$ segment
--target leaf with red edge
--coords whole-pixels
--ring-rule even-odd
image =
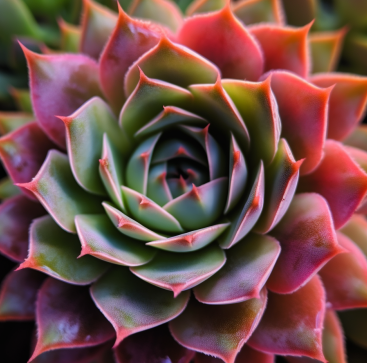
[[[38,332],[38,337],[36,347],[30,360],[44,352],[55,349],[66,348],[89,347],[101,344],[113,338],[114,334],[113,328],[97,308],[90,297],[89,292],[87,287],[74,286],[50,278],[44,283],[39,292],[36,312]]]
[[[71,53],[78,53],[81,36],[81,27],[70,24],[66,22],[62,19],[58,19],[58,23],[60,31],[60,50],[64,52]]]
[[[210,12],[222,9],[226,5],[228,1],[226,0],[193,0],[187,8],[186,13],[187,16],[190,16],[194,14]]]
[[[307,174],[314,170],[320,162],[322,157],[328,121],[327,114],[331,88],[323,89],[317,87],[297,76],[287,71],[277,71],[271,73],[271,87],[275,95],[279,108],[279,112],[282,124],[282,136],[287,140],[296,159],[306,158],[301,168],[301,174]]]
[[[7,134],[16,130],[26,124],[32,121],[34,121],[35,118],[33,114],[29,113],[21,112],[0,112],[0,134],[3,135]]]
[[[288,294],[294,292],[302,286],[314,276],[318,270],[339,253],[344,251],[339,245],[336,236],[330,210],[326,201],[323,197],[315,193],[306,193],[302,194],[297,194],[293,199],[288,210],[277,226],[271,231],[271,235],[275,237],[279,242],[281,247],[281,252],[273,271],[266,285],[271,291],[282,294]]]
[[[79,239],[75,235],[68,233],[63,230],[54,222],[50,216],[46,216],[34,220],[30,228],[30,232],[29,253],[27,259],[17,268],[20,270],[24,268],[31,268],[43,272],[56,279],[77,285],[87,285],[99,278],[108,268],[110,265],[91,256],[86,256],[78,260],[80,252],[80,244]]]
[[[181,26],[183,19],[182,13],[179,8],[174,2],[167,0],[133,0],[128,13],[136,18],[151,20],[154,22],[159,23],[168,27],[174,32]]]
[[[99,68],[97,63],[93,60],[86,56],[73,54],[51,55],[42,55],[34,53],[23,46],[23,50],[28,63],[30,78],[30,83],[32,102],[35,114],[41,126],[46,133],[55,143],[61,147],[65,147],[65,139],[64,124],[55,116],[66,116],[71,114],[77,109],[86,101],[94,96],[102,96],[99,86],[98,73]]]
[[[168,329],[167,325],[163,325],[138,333],[132,335],[123,340],[115,349],[115,356],[118,363],[142,363],[155,362],[186,363],[190,363],[195,353],[178,344],[172,337]]]
[[[236,304],[226,305],[218,305],[212,306],[200,303],[193,299],[190,300],[189,304],[183,313],[169,324],[172,335],[179,343],[189,349],[219,357],[227,363],[234,363],[237,355],[256,327],[262,316],[265,308],[267,297],[266,289],[263,289],[260,294],[260,298],[250,300]]]
[[[48,151],[55,146],[38,125],[35,121],[27,124],[20,128],[0,138],[0,156],[7,173],[11,178],[14,183],[20,183],[27,182],[33,178],[37,173],[45,159]],[[22,190],[28,195],[34,198],[32,193]]]
[[[32,201],[28,198],[22,195],[20,195],[8,199],[0,205],[0,252],[14,261],[21,262],[27,257],[28,247],[28,237],[29,227],[33,219],[37,218],[45,214],[46,212],[40,204]]]
[[[308,75],[310,66],[309,61],[309,54],[307,37],[312,24],[311,23],[301,28],[296,28],[265,24],[251,27],[250,32],[259,43],[263,52],[264,62],[264,72],[277,69],[289,70],[305,79]]]
[[[127,268],[117,267],[111,270],[95,283],[91,286],[91,294],[94,301],[98,307],[111,323],[116,331],[117,337],[115,347],[123,340],[130,335],[142,331],[161,325],[179,315],[186,307],[189,297],[189,292],[184,292],[174,299],[171,292],[159,288],[145,282],[134,275]]]
[[[187,19],[183,24],[177,35],[178,42],[184,45],[205,57],[218,66],[222,73],[223,78],[227,78],[246,79],[251,81],[255,81],[262,75],[264,62],[261,49],[256,40],[234,15],[230,8],[229,1],[227,5],[220,11],[197,16]]]
[[[367,175],[352,159],[342,145],[338,142],[331,140],[326,140],[324,151],[324,156],[321,162],[313,173],[302,177],[299,182],[298,192],[315,192],[321,194],[328,202],[333,217],[335,228],[338,229],[344,225],[350,218],[361,202],[367,191]]]
[[[252,298],[258,298],[261,290],[266,282],[280,253],[280,245],[273,237],[251,234],[242,239],[237,245],[226,251],[227,261],[225,265],[213,276],[194,288],[195,297],[201,302],[207,304],[230,304],[248,300]]]
[[[153,24],[130,18],[119,5],[119,14],[116,26],[100,57],[99,77],[100,77],[101,86],[115,113],[118,114],[125,100],[124,85],[124,77],[131,64],[147,51],[158,43],[162,35],[162,30]]]
[[[283,25],[284,21],[284,15],[281,0],[242,0],[234,4],[232,8],[234,13],[243,23],[247,25],[259,23],[273,23]]]
[[[268,353],[297,356],[306,356],[326,362],[322,352],[322,332],[325,310],[325,293],[320,279],[315,275],[307,284],[292,294],[281,295],[269,292],[267,308],[257,328],[250,339],[248,344],[255,349]]]
[[[80,51],[95,59],[98,59],[117,22],[117,14],[108,8],[90,0],[84,0],[83,3],[82,25],[80,45]]]
[[[33,270],[23,270],[21,271],[12,271],[3,280],[0,293],[0,321],[17,320],[33,320],[35,316],[35,304],[39,287],[42,285],[45,275]]]
[[[358,246],[351,240],[339,232],[338,237],[339,244],[346,250],[343,253],[329,261],[319,272],[323,282],[327,296],[328,305],[335,310],[363,307],[367,307],[367,261],[365,256]]]
[[[309,81],[320,87],[327,87],[334,86],[331,92],[329,105],[328,118],[329,120],[327,137],[332,139],[341,140],[347,137],[354,129],[365,113],[367,102],[367,77],[363,77],[355,75],[335,73],[322,73],[311,77]]]

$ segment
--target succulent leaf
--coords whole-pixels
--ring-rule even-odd
[[[14,131],[18,129],[24,125],[32,121],[34,121],[34,117],[33,114],[29,113],[21,112],[0,112],[0,133],[1,135],[5,135]]]

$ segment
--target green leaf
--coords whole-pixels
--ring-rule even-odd
[[[7,199],[14,196],[19,195],[21,192],[19,188],[13,184],[12,180],[8,177],[6,177],[0,180],[0,199],[3,200]]]

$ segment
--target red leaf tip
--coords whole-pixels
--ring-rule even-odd
[[[149,207],[151,205],[150,201],[144,198],[141,198],[139,205],[143,208]]]
[[[26,189],[32,192],[35,192],[36,190],[35,182],[33,181],[25,183],[15,183],[14,185],[18,186],[18,187]]]
[[[54,116],[64,122],[65,126],[68,127],[69,127],[73,119],[72,117],[66,116],[56,116],[56,115]]]
[[[187,194],[190,196],[199,201],[201,201],[201,199],[198,188],[194,185],[196,184],[192,184],[192,190]]]

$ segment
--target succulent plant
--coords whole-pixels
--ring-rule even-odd
[[[367,222],[365,218],[367,183],[367,129],[359,124],[367,102],[367,78],[334,72],[310,76],[309,35],[310,24],[301,28],[285,26],[279,1],[261,1],[263,12],[254,12],[247,2],[236,4],[199,0],[190,5],[193,15],[184,19],[177,5],[166,0],[135,0],[128,16],[120,6],[118,14],[88,0],[85,5],[82,27],[69,34],[68,42],[82,53],[37,54],[23,46],[29,69],[32,108],[36,121],[13,122],[0,119],[0,156],[12,182],[23,191],[12,188],[9,179],[0,184],[0,193],[5,199],[0,208],[0,252],[21,264],[5,278],[0,295],[0,320],[37,320],[37,337],[30,362],[108,362],[112,344],[116,362],[182,362],[271,363],[277,355],[285,356],[289,362],[346,362],[340,314],[347,336],[367,348],[367,337],[360,324],[367,320]],[[325,52],[331,65],[336,53]]]

